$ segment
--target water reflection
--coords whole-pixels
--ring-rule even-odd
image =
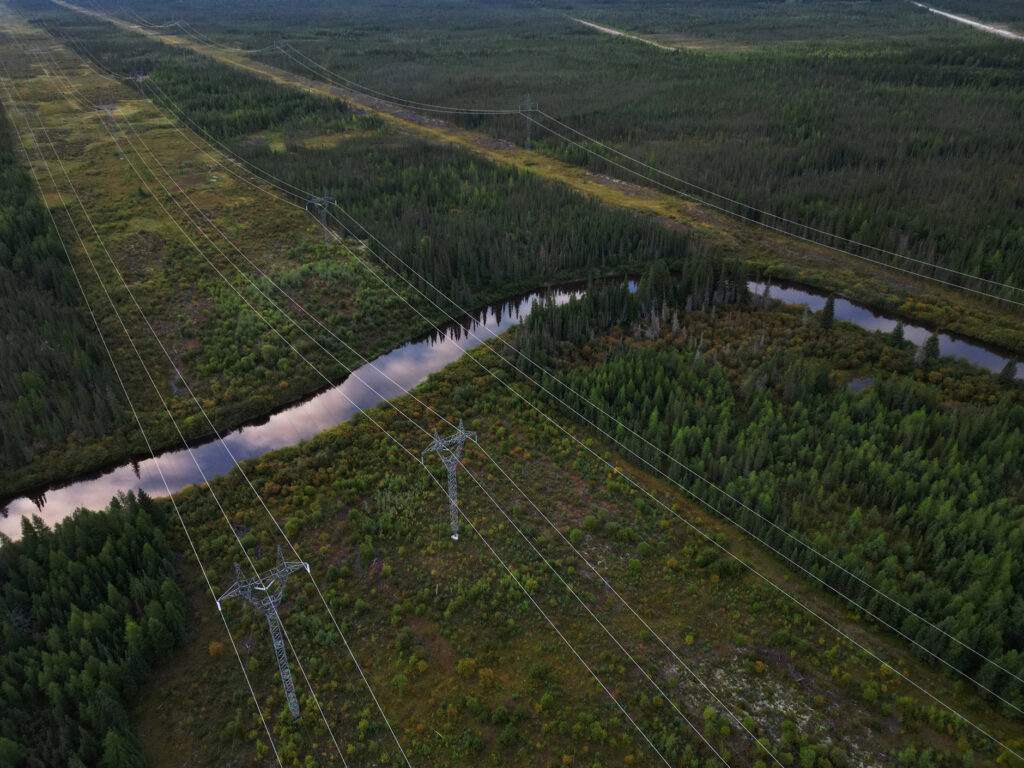
[[[274,414],[261,423],[243,427],[225,436],[224,440],[205,443],[188,450],[173,450],[152,459],[132,462],[93,478],[51,489],[36,497],[21,497],[9,503],[7,518],[0,518],[0,531],[14,538],[20,535],[22,516],[37,514],[50,526],[78,508],[103,508],[117,492],[140,489],[153,496],[160,496],[220,475],[230,470],[235,460],[258,456],[268,451],[296,444],[381,402],[398,396],[419,384],[430,374],[457,360],[464,352],[518,324],[528,315],[533,302],[543,294],[535,293],[502,302],[459,319],[441,331],[436,330],[421,339],[402,346],[360,368],[340,384],[300,404]],[[558,290],[545,294],[560,305],[582,294],[582,290]]]
[[[467,350],[523,321],[540,292],[504,301],[466,316],[442,329],[403,346],[356,370],[346,381],[302,403],[226,435],[224,439],[166,453],[157,458],[127,464],[95,477],[48,490],[38,496],[17,498],[7,506],[8,515],[0,518],[0,531],[15,539],[19,536],[22,516],[37,514],[51,525],[80,507],[102,509],[117,492],[142,489],[152,496],[161,496],[225,473],[232,468],[233,460],[254,457],[274,449],[294,445],[352,417],[356,413],[404,393],[460,357]],[[996,373],[1001,370],[1008,358],[963,340],[940,333],[940,354],[960,357]],[[891,332],[897,322],[838,297],[835,302],[835,317],[873,331]],[[826,303],[826,296],[792,286],[770,285],[769,296],[790,303],[808,305],[812,311],[819,311]],[[920,346],[932,334],[926,328],[904,324],[904,337]],[[560,305],[583,293],[582,286],[545,293]],[[749,282],[750,291],[763,295],[765,283]],[[629,280],[628,289],[635,292],[638,283]],[[1016,376],[1022,378],[1022,366],[1018,364]]]
[[[940,355],[960,358],[993,372],[1000,372],[1008,362],[1008,358],[978,345],[940,332],[939,337]],[[890,332],[896,327],[897,320],[878,315],[870,310],[838,297],[835,300],[835,318],[853,323],[870,331]],[[805,304],[814,312],[822,310],[828,297],[801,288],[771,284],[769,290],[770,297],[792,304]],[[904,323],[904,338],[920,347],[933,334],[929,329]],[[765,283],[752,281],[747,284],[751,292],[761,296],[765,289]],[[1023,367],[1019,362],[1016,367],[1016,379],[1024,378]]]
[[[851,393],[856,394],[868,388],[874,381],[874,377],[861,377],[850,379],[847,383],[847,387]]]

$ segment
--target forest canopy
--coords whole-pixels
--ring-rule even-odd
[[[3,450],[0,454],[0,470],[22,464],[36,455],[61,443],[70,432],[96,439],[126,419],[127,413],[113,371],[82,296],[59,235],[15,149],[15,141],[5,113],[0,113],[0,302],[5,310],[0,315],[0,418]]]
[[[25,519],[20,540],[0,542],[0,762],[10,768],[50,768],[54,766],[116,768],[141,768],[142,764],[124,707],[147,679],[149,669],[184,640],[184,598],[174,580],[173,553],[164,532],[166,508],[143,496],[126,495],[113,500],[104,512],[80,511],[50,530],[38,519]]]
[[[935,344],[917,349],[895,334],[855,334],[836,328],[824,310],[813,320],[771,314],[757,302],[752,309],[692,312],[655,300],[643,315],[609,312],[609,290],[531,315],[521,332],[520,345],[528,359],[549,363],[557,373],[557,385],[533,365],[524,365],[538,381],[624,447],[632,457],[662,472],[706,503],[890,625],[1018,706],[1024,705],[1024,656],[1024,570],[1013,553],[1024,543],[1024,499],[1018,471],[1024,451],[1024,413],[1020,385],[1009,378],[981,374],[991,395],[971,404],[960,400],[975,387],[970,367],[939,360]],[[871,366],[879,373],[867,390],[855,394],[835,372],[852,362],[857,368]]]

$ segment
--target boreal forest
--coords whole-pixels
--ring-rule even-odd
[[[1024,27],[1024,10],[1009,0],[652,0],[417,0],[330,2],[0,0],[0,742],[0,768],[659,766],[674,768],[1001,768],[1024,765]]]

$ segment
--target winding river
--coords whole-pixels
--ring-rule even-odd
[[[939,333],[940,355],[960,358],[994,373],[1000,372],[1009,360],[1005,355],[958,337]],[[869,331],[891,332],[897,324],[896,319],[877,314],[871,310],[842,298],[835,298],[835,319],[852,323]],[[771,284],[769,297],[791,304],[806,304],[814,313],[823,308],[828,296],[799,287]],[[919,346],[923,344],[932,334],[932,330],[904,322],[904,338]],[[751,282],[747,284],[752,293],[762,294],[765,287],[764,283]],[[1017,363],[1015,378],[1024,378],[1024,365]]]
[[[153,459],[126,464],[103,473],[49,489],[36,497],[20,497],[7,504],[5,517],[0,518],[0,531],[14,539],[20,535],[22,516],[37,514],[50,526],[79,508],[102,509],[117,492],[140,489],[153,496],[166,496],[165,481],[172,492],[228,472],[234,463],[228,451],[239,460],[255,457],[275,449],[295,445],[384,401],[402,395],[433,373],[455,361],[466,351],[523,321],[535,300],[548,295],[561,305],[583,292],[577,285],[509,299],[447,325],[442,331],[403,345],[356,370],[347,380],[298,404],[225,435],[223,443],[214,440],[186,449],[170,450]],[[962,358],[996,373],[1006,365],[1007,358],[971,342],[940,334],[940,354]],[[872,331],[890,332],[897,322],[844,299],[835,299],[835,317]],[[771,285],[768,295],[787,303],[808,305],[813,312],[822,309],[827,297],[803,288]],[[904,324],[905,339],[921,345],[932,333],[922,327]],[[763,295],[765,284],[750,282],[750,291]],[[1024,377],[1023,366],[1017,365],[1017,378]]]

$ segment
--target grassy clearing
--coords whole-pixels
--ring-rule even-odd
[[[146,364],[175,416],[186,425],[186,435],[196,439],[210,428],[192,416],[195,404],[175,386],[176,372],[146,329],[117,273],[121,273],[179,369],[208,407],[218,428],[227,429],[323,387],[322,380],[279,360],[287,350],[286,343],[267,328],[245,318],[242,300],[208,265],[189,239],[227,276],[233,286],[265,313],[268,309],[227,259],[246,264],[221,238],[215,245],[204,239],[167,194],[164,185],[215,240],[214,226],[227,233],[257,268],[279,281],[301,270],[316,272],[316,293],[309,299],[325,316],[334,316],[342,327],[349,320],[355,295],[373,296],[375,290],[340,250],[324,251],[320,231],[303,210],[278,201],[223,170],[221,156],[193,134],[183,134],[149,103],[124,87],[109,82],[49,38],[8,14],[3,17],[4,32],[19,43],[3,47],[4,64],[23,58],[20,45],[37,48],[43,53],[9,83],[23,110],[30,110],[39,143],[38,149],[21,123],[24,154],[41,178],[43,198],[58,214],[72,257],[155,447],[177,443],[177,438],[104,293],[104,285],[134,334]],[[99,442],[74,434],[27,465],[0,467],[0,495],[13,494],[52,480],[90,471],[145,451],[134,424],[127,421],[118,432]],[[375,355],[419,331],[408,316],[391,311],[391,323],[370,322],[356,340]],[[117,267],[115,272],[73,194],[73,184]],[[107,128],[110,122],[92,103],[112,108],[123,157]],[[64,217],[62,203],[86,239],[84,250]],[[70,182],[43,136],[40,124],[45,125]],[[386,304],[370,302],[363,316],[371,320]],[[343,368],[321,361],[334,377],[343,376]]]
[[[394,402],[427,431],[438,424],[429,407],[480,432],[481,442],[522,489],[515,491],[475,447],[469,446],[459,496],[467,516],[646,732],[680,765],[708,755],[707,750],[577,603],[526,542],[531,541],[707,738],[740,765],[763,759],[741,731],[530,506],[531,498],[685,662],[789,765],[877,765],[912,759],[929,747],[946,757],[988,764],[998,758],[960,722],[949,720],[926,698],[757,578],[736,567],[701,538],[625,485],[619,473],[635,478],[702,530],[922,685],[1006,737],[1019,729],[791,572],[728,525],[705,514],[668,487],[633,467],[590,433],[573,430],[618,468],[610,472],[523,405],[468,358],[425,382],[415,395]],[[311,567],[414,764],[472,765],[651,764],[657,759],[499,566],[464,520],[459,543],[448,541],[440,466],[421,470],[415,460],[427,437],[386,405],[368,414],[414,454],[412,458],[364,418],[328,431],[303,446],[251,460],[244,467]],[[215,608],[196,594],[197,632],[190,649],[174,660],[135,714],[148,755],[179,739],[210,764],[246,765],[261,739],[232,658],[213,645],[211,662],[201,654],[214,635]],[[395,761],[395,750],[311,586],[296,578],[289,586],[284,620],[352,764]],[[300,765],[310,752],[319,764],[338,764],[307,696],[303,720],[287,723],[262,621],[240,604],[227,613],[289,765]],[[195,487],[178,495],[215,584],[223,587],[232,577],[229,535],[205,490]],[[237,472],[214,482],[247,546],[267,560],[279,538]],[[484,349],[469,353],[503,380],[513,379]],[[158,699],[162,707],[161,728],[149,708]]]

